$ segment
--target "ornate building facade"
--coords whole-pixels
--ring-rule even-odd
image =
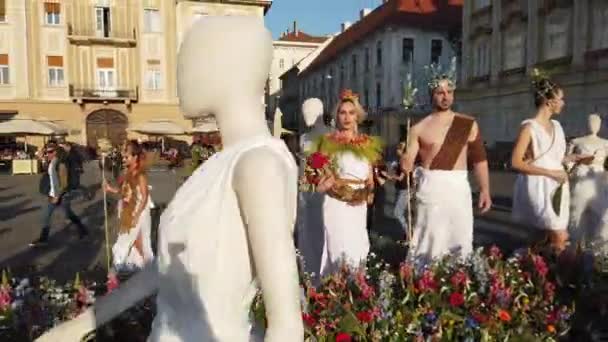
[[[568,136],[585,134],[587,127],[585,117],[592,112],[608,113],[608,1],[600,0],[474,0],[465,2],[463,20],[463,55],[462,82],[464,86],[457,92],[457,101],[463,110],[477,116],[489,144],[513,141],[519,129],[520,122],[534,113],[530,75],[534,68],[539,68],[551,74],[553,79],[564,87],[566,106],[564,112],[559,118]]]
[[[105,136],[117,145],[127,137],[130,126],[152,119],[167,118],[189,129],[192,124],[184,120],[179,110],[176,89],[176,58],[181,38],[195,20],[206,15],[253,15],[262,18],[271,4],[271,0],[178,1],[151,0],[1,0],[0,5],[0,120],[12,117],[27,116],[35,119],[43,117],[66,127],[69,131],[68,139],[80,143],[95,146],[97,139]]]
[[[417,100],[423,110],[428,101],[428,95],[425,84],[428,78],[425,67],[433,63],[437,63],[447,67],[453,57],[458,55],[457,42],[460,36],[462,11],[462,0],[433,1],[429,0],[387,0],[374,10],[362,9],[357,21],[353,23],[344,23],[340,32],[299,75],[300,98],[318,97],[324,101],[326,113],[333,114],[341,88],[349,88],[359,94],[362,105],[366,107],[368,114],[368,124],[372,133],[382,136],[390,146],[396,144],[404,137],[406,129],[406,116],[402,107],[404,88],[408,73],[412,77],[414,85],[420,89]]]

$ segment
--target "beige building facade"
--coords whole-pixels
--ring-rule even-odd
[[[127,128],[149,120],[163,118],[170,119],[187,129],[192,127],[192,122],[185,120],[179,110],[176,88],[176,57],[182,37],[193,22],[207,15],[253,15],[262,18],[271,4],[271,0],[198,1],[135,0],[0,0],[0,120],[15,117],[45,118],[68,128],[70,141],[96,147],[97,139],[105,137],[118,145],[128,137],[136,137]]]
[[[486,141],[491,145],[497,142],[512,142],[516,137],[522,120],[531,116],[535,110],[531,93],[530,75],[535,67],[546,71],[564,88],[566,106],[564,112],[558,118],[564,128],[566,135],[571,137],[587,134],[587,114],[598,111],[604,118],[608,111],[608,0],[528,0],[524,1],[504,0],[465,0],[463,20],[463,45],[462,86],[457,93],[458,109],[478,116]],[[604,127],[601,134],[606,134]]]

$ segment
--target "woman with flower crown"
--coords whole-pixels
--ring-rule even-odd
[[[565,105],[563,89],[547,77],[535,70],[533,77],[533,91],[536,108],[536,113],[534,117],[523,121],[512,154],[512,165],[514,169],[520,172],[515,184],[512,213],[514,220],[546,231],[547,239],[551,248],[558,254],[566,248],[568,239],[569,199],[568,174],[565,170],[565,163],[577,163],[585,160],[589,156],[579,155],[566,155],[566,142],[564,132],[559,122],[552,118],[560,113]]]
[[[373,190],[373,180],[372,165],[381,157],[382,145],[379,139],[358,132],[358,126],[365,117],[365,113],[358,100],[358,96],[348,89],[341,93],[339,102],[334,112],[336,116],[337,130],[322,136],[315,141],[312,152],[321,152],[334,160],[335,166],[333,171],[321,178],[317,187],[317,191],[325,193],[322,210],[322,215],[325,239],[320,270],[322,276],[329,274],[337,270],[343,264],[353,267],[358,267],[366,261],[370,246],[366,227],[367,205],[372,198]]]

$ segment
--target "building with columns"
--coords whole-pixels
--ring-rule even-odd
[[[130,134],[128,127],[152,119],[167,118],[186,128],[192,128],[192,123],[184,120],[179,110],[176,86],[176,59],[181,38],[195,20],[206,15],[253,15],[262,18],[271,4],[271,0],[178,1],[150,0],[0,0],[0,120],[23,116],[34,118],[44,117],[66,127],[70,133],[67,139],[95,147],[99,138],[108,138],[115,144],[119,144]]]
[[[284,32],[273,44],[274,51],[270,74],[267,83],[265,101],[267,118],[272,119],[275,111],[279,105],[280,99],[283,94],[282,89],[281,75],[282,75],[307,56],[313,52],[326,41],[329,37],[321,36],[312,36],[300,30],[299,29],[295,20],[292,29]]]
[[[539,68],[551,74],[553,79],[564,87],[566,106],[564,112],[559,118],[568,136],[586,135],[586,115],[593,112],[608,113],[608,1],[600,0],[473,0],[465,2],[463,13],[463,47],[462,86],[457,93],[457,101],[463,110],[477,116],[488,143],[513,141],[519,129],[520,122],[534,113],[530,74],[534,68]]]
[[[381,135],[389,145],[397,144],[405,135],[406,127],[406,116],[402,106],[404,86],[407,74],[411,74],[415,84],[420,90],[418,102],[422,104],[428,103],[428,94],[425,89],[428,78],[424,68],[434,62],[447,66],[453,57],[458,55],[458,42],[461,30],[462,0],[433,1],[429,0],[387,0],[374,10],[364,9],[360,11],[360,15],[355,23],[342,23],[342,30],[308,67],[300,75],[300,98],[317,97],[324,101],[326,113],[333,111],[341,89],[349,88],[360,95],[360,101],[367,109],[371,133]]]

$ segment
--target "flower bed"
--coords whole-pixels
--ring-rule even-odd
[[[452,257],[445,258],[425,268],[418,268],[409,262],[402,263],[398,270],[391,270],[379,263],[367,271],[343,269],[338,273],[323,280],[319,288],[306,285],[305,312],[303,316],[307,338],[312,341],[429,341],[488,341],[521,340],[540,341],[551,341],[568,331],[573,308],[562,304],[556,299],[556,288],[543,257],[528,252],[505,260],[497,248],[491,248],[486,255],[480,249],[464,263]],[[257,310],[263,310],[263,306],[258,303]]]
[[[583,328],[589,325],[589,312],[594,313],[594,320],[602,321],[594,306],[607,304],[608,259],[597,256],[591,260],[590,277],[582,277],[578,287],[557,288],[555,280],[554,265],[548,265],[540,255],[525,251],[505,259],[496,247],[486,251],[478,250],[465,263],[450,256],[424,268],[417,268],[410,261],[393,268],[371,259],[367,271],[343,268],[340,272],[324,279],[319,287],[313,287],[307,277],[303,276],[303,318],[307,341],[497,341],[554,341],[568,334],[571,326],[581,319]],[[95,295],[103,295],[118,285],[114,282],[102,283],[81,281],[78,276],[73,282],[60,286],[46,278],[31,280],[12,278],[8,272],[3,272],[0,288],[0,341],[28,341],[62,321],[72,318],[94,302]],[[145,341],[154,315],[154,307],[150,298],[95,332],[88,341]],[[254,316],[263,326],[265,317],[263,302],[259,293],[252,307]],[[573,340],[585,340],[580,336],[591,336],[594,332],[586,332],[569,338]],[[577,319],[573,318],[575,299],[577,303]],[[574,296],[564,296],[559,293],[574,292]],[[581,308],[591,308],[581,315]]]

